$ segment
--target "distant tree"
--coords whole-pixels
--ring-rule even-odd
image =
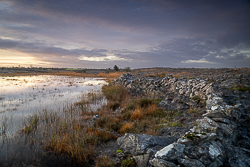
[[[117,65],[115,65],[114,68],[115,71],[119,71],[119,67],[118,69]]]
[[[125,70],[126,72],[130,72],[131,71],[130,67],[126,67]]]

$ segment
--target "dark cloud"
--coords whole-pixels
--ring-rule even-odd
[[[224,0],[220,1],[214,0],[184,0],[180,1],[160,0],[105,0],[101,1],[97,0],[45,0],[41,1],[35,0],[1,0],[0,5],[0,46],[1,49],[13,49],[34,55],[38,54],[48,61],[58,62],[61,66],[69,64],[81,66],[84,64],[88,66],[101,67],[115,63],[126,67],[129,61],[131,67],[149,67],[153,66],[188,67],[216,67],[249,66],[250,48],[250,2],[247,0]],[[45,55],[52,55],[60,58],[60,60],[53,59],[49,60],[49,56]],[[104,61],[94,61],[95,58]],[[79,59],[82,55],[85,58]],[[4,40],[8,38],[13,40]]]
[[[58,47],[52,46],[47,45],[43,43],[27,42],[18,41],[6,40],[0,38],[0,49],[13,49],[21,51],[21,52],[38,54],[60,56],[58,57],[71,56],[78,57],[84,55],[88,57],[95,56],[104,56],[104,54],[102,53],[108,52],[107,50],[103,49],[96,49],[88,50],[84,48],[80,49],[66,49]]]
[[[71,20],[75,21],[79,23],[97,24],[101,26],[106,26],[118,29],[123,29],[123,31],[147,31],[156,33],[167,34],[163,32],[173,32],[186,33],[194,35],[212,33],[221,33],[227,31],[232,28],[237,23],[249,26],[250,10],[249,5],[249,1],[242,0],[238,1],[196,1],[189,0],[183,1],[155,1],[147,0],[143,1],[139,0],[129,0],[125,1],[121,0],[111,0],[107,1],[87,0],[81,1],[55,0],[53,1],[49,0],[37,1],[31,0],[18,0],[14,1],[11,1],[15,10],[23,12],[25,8],[26,17],[24,13],[17,17],[12,17],[15,21],[24,17],[28,20],[40,20],[46,23],[46,19],[57,19],[65,23]],[[8,16],[7,20],[11,20]],[[48,23],[53,25],[52,22]]]

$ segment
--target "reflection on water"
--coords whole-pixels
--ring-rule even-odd
[[[100,91],[102,85],[106,83],[105,81],[94,78],[85,78],[65,76],[42,75],[38,76],[28,76],[6,77],[0,77],[0,123],[1,121],[0,129],[0,133],[4,130],[2,124],[4,123],[8,130],[10,134],[15,134],[21,127],[23,118],[27,118],[28,116],[33,114],[44,110],[51,111],[61,111],[63,107],[71,103],[79,101],[84,93],[91,91]],[[96,106],[92,106],[94,111],[97,107]]]

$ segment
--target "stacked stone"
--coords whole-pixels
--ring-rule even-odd
[[[122,74],[119,78],[114,81],[114,84],[119,84],[125,86],[132,95],[136,95],[137,96],[142,95],[142,96],[162,98],[163,100],[160,105],[162,107],[167,108],[166,105],[170,105],[170,103],[174,103],[174,99],[170,102],[169,96],[171,96],[186,99],[192,98],[195,96],[199,97],[201,99],[206,99],[208,93],[209,94],[212,90],[212,83],[209,83],[203,80],[197,79],[189,79],[191,80],[175,78],[170,73],[167,77],[161,78],[144,78],[136,76],[130,73],[126,73],[128,74]],[[184,101],[187,106],[190,101]],[[181,107],[177,108],[180,109]]]
[[[130,74],[123,74],[115,83],[121,84],[127,87],[132,92],[140,93],[138,90],[146,89],[145,93],[157,91],[158,87],[168,92],[164,100],[160,103],[166,103],[173,98],[169,94],[171,91],[173,96],[185,96],[191,98],[194,96],[198,96],[204,99],[207,99],[206,104],[207,110],[202,119],[196,119],[196,125],[175,142],[170,144],[171,138],[168,139],[160,137],[145,135],[142,136],[134,134],[125,134],[125,136],[118,138],[118,144],[125,153],[132,154],[137,163],[138,166],[173,167],[181,166],[188,167],[192,167],[196,166],[203,167],[214,167],[225,166],[234,167],[238,166],[243,167],[250,167],[250,141],[249,136],[241,126],[250,119],[249,102],[249,98],[250,96],[248,92],[240,96],[245,98],[235,104],[227,104],[222,97],[222,93],[218,91],[227,83],[226,81],[221,82],[221,88],[216,90],[213,88],[211,83],[207,83],[206,81],[197,79],[193,80],[178,79],[169,74],[166,78],[158,79],[138,78]],[[241,94],[237,90],[233,93]],[[166,140],[168,142],[158,142]],[[230,79],[229,80],[229,84],[231,84]],[[129,87],[125,85],[130,85]]]
[[[240,104],[230,106],[225,103],[222,98],[215,95],[209,94],[207,102],[207,113],[203,115],[203,119],[197,119],[196,122],[198,124],[188,131],[182,138],[178,139],[177,143],[173,143],[158,151],[150,162],[153,166],[160,167],[167,166],[177,167],[178,164],[185,167],[198,166],[218,167],[223,165],[233,167],[237,166],[246,167],[250,166],[250,150],[245,148],[241,148],[237,147],[237,137],[239,136],[238,129],[239,129],[238,124],[240,121],[240,117],[241,113],[238,109]]]

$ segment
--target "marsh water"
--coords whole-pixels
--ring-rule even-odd
[[[76,102],[81,100],[87,93],[92,92],[97,92],[101,90],[102,85],[106,84],[106,81],[96,78],[89,78],[77,77],[65,76],[43,75],[38,76],[27,76],[5,77],[0,77],[0,142],[0,146],[4,146],[4,141],[2,136],[4,132],[7,138],[13,138],[13,141],[23,127],[23,121],[30,116],[34,114],[40,113],[44,111],[50,111],[59,112],[63,110],[67,105],[72,104]],[[91,110],[95,110],[107,102],[103,99],[100,103],[91,105]],[[4,152],[9,148],[5,147],[0,147],[0,156],[4,156]]]

